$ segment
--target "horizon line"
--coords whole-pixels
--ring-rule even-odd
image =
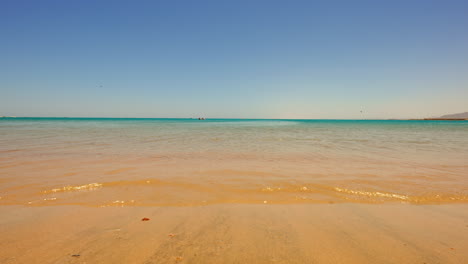
[[[7,118],[11,119],[18,118],[69,118],[74,119],[72,118],[81,119],[179,119],[192,120],[190,119],[198,120],[198,118],[204,118],[206,122],[206,120],[221,119],[240,120],[244,119],[245,120],[420,120],[431,119],[429,118],[255,118],[251,117],[247,118],[228,117],[109,117],[105,116],[99,117],[75,116],[0,116],[0,118]],[[204,121],[203,119],[199,121]]]

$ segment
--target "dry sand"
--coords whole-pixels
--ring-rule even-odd
[[[99,208],[80,206],[46,206],[42,207],[12,206],[0,206],[0,263],[219,263],[432,263],[468,263],[468,205],[421,205],[387,204],[377,205],[351,204],[250,205],[222,204],[217,205],[186,207],[113,207]],[[150,221],[141,221],[146,216]]]

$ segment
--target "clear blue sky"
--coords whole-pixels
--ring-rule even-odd
[[[0,8],[0,115],[33,116],[148,117],[189,117],[292,118],[392,118],[423,117],[468,111],[468,1],[415,0],[391,1],[311,1],[238,0],[188,1],[141,1],[1,0]]]

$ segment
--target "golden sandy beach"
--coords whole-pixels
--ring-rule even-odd
[[[468,259],[468,205],[435,205],[431,206],[339,204],[317,205],[267,205],[216,205],[193,207],[128,207],[92,208],[77,206],[37,207],[9,206],[0,207],[1,220],[0,263],[241,263],[467,263]],[[150,221],[141,221],[146,216]]]
[[[407,263],[423,264],[468,263],[468,210],[466,126],[442,123],[439,127],[432,124],[379,122],[362,124],[275,122],[271,121],[194,123],[190,121],[178,121],[174,124],[163,121],[91,121],[24,121],[0,125],[0,260],[1,264],[32,263],[327,263]],[[436,141],[441,132],[451,136],[454,140]]]

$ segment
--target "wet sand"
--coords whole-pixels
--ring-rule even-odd
[[[466,162],[468,155],[467,122],[407,121],[239,121],[225,120],[201,122],[186,120],[162,120],[34,119],[3,122],[0,126],[0,263],[217,263],[432,263],[468,263],[468,166]]]
[[[449,205],[422,205],[388,204],[375,205],[357,204],[307,204],[271,205],[222,204],[216,205],[185,207],[113,207],[100,208],[79,206],[56,206],[34,207],[13,205],[0,207],[0,263],[241,263],[444,263],[468,263],[468,205],[455,204]],[[146,216],[150,221],[141,221]]]

